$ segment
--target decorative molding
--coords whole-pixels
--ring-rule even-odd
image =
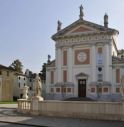
[[[81,44],[86,45],[99,45],[103,44],[101,45],[106,44],[108,43],[108,45],[111,41],[112,37],[108,35],[95,35],[93,36],[86,36],[80,37],[76,36],[78,37],[63,38],[57,40],[56,43],[56,48],[66,47],[65,46],[67,47],[77,45],[83,45]]]

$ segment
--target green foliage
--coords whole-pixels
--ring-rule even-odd
[[[46,80],[46,65],[48,64],[44,63],[42,66],[41,74],[42,80]]]
[[[14,61],[10,66],[11,67],[16,71],[20,73],[24,73],[22,72],[23,66],[19,59],[15,60]]]

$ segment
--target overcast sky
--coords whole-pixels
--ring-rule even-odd
[[[0,64],[8,66],[16,59],[20,59],[20,60],[24,66],[24,69],[29,69],[36,73],[40,72],[43,63],[47,61],[47,55],[50,54],[53,60],[55,57],[55,44],[50,37],[56,32],[57,26],[57,20],[59,19],[62,23],[63,28],[70,24],[79,19],[79,6],[82,4],[84,8],[84,12],[85,16],[84,19],[89,21],[103,25],[103,17],[106,11],[109,17],[109,27],[115,28],[115,29],[119,30],[118,43],[118,49],[124,48],[124,0],[0,0]]]

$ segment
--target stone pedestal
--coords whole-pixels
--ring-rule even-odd
[[[36,96],[32,97],[31,102],[31,114],[34,115],[39,115],[39,102],[44,100],[42,96],[41,98],[41,94],[42,88],[41,81],[39,76],[37,73],[35,80],[35,95]]]
[[[27,96],[28,92],[29,87],[28,86],[24,86],[23,89],[23,95],[22,99],[26,99],[27,101],[28,98],[28,94]]]
[[[39,102],[44,100],[44,98],[40,96],[34,96],[33,98],[32,96],[31,105],[31,114],[34,115],[39,115]]]

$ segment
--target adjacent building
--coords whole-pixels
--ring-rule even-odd
[[[124,77],[124,50],[119,50],[117,46],[117,38],[119,33],[118,30],[113,29],[108,27],[108,16],[109,15],[105,14],[103,19],[104,21],[104,25],[100,25],[86,20],[84,18],[83,8],[81,5],[79,19],[68,26],[62,29],[61,27],[62,23],[58,21],[57,33],[52,36],[52,38],[55,42],[55,60],[50,62],[47,66],[46,73],[46,89],[47,97],[53,99],[63,99],[71,97],[89,97],[98,100],[110,100],[112,101],[121,100],[124,93],[124,87],[123,83]]]
[[[28,92],[29,90],[28,94],[29,98],[33,96],[34,94],[35,85],[34,87],[35,78],[35,74],[31,72],[31,71],[27,69],[25,73],[26,74],[15,72],[15,80],[13,89],[14,89],[13,95],[15,99],[22,98],[23,96],[23,92],[24,86],[28,86],[29,87]]]
[[[13,91],[14,77],[14,71],[11,67],[7,67],[3,65],[0,65],[0,101],[12,101],[13,99]]]

